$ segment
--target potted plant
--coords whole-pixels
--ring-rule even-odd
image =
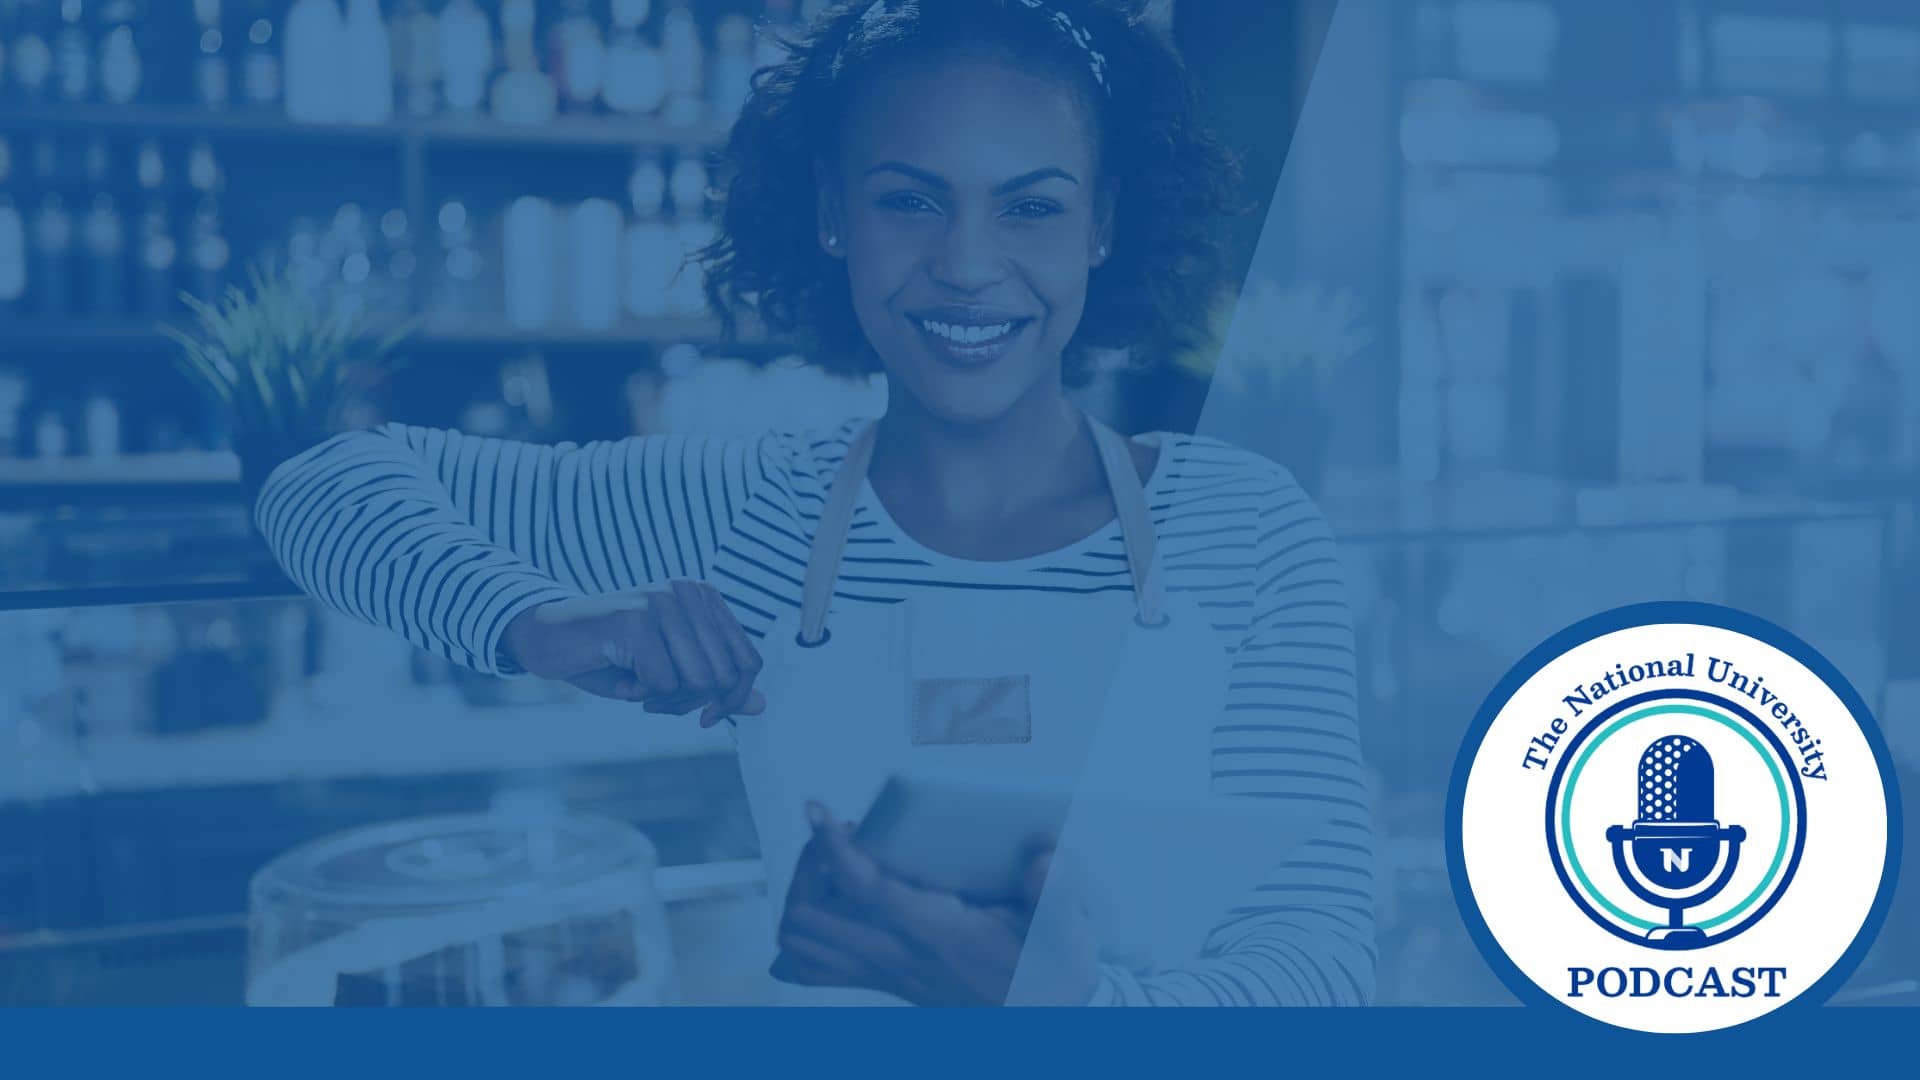
[[[1179,367],[1211,382],[1205,417],[1219,435],[1266,454],[1287,467],[1311,494],[1320,495],[1332,422],[1329,387],[1341,367],[1373,343],[1373,336],[1362,319],[1361,305],[1352,294],[1315,285],[1283,286],[1269,279],[1253,279],[1240,294],[1225,301],[1216,312],[1214,340],[1224,345],[1187,353],[1179,358]]]
[[[338,432],[344,410],[393,369],[392,351],[411,330],[410,323],[376,337],[362,315],[302,283],[287,271],[264,272],[253,268],[246,288],[230,287],[222,297],[210,301],[182,294],[195,319],[190,329],[163,326],[161,330],[181,346],[177,360],[184,373],[217,401],[231,424],[235,451],[241,462],[243,489],[252,500],[270,472],[280,463]]]

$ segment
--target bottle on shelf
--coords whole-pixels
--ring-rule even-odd
[[[483,106],[494,65],[494,51],[492,27],[487,15],[480,10],[472,0],[450,0],[439,16],[437,28],[437,56],[448,108],[459,113],[474,113]]]
[[[139,96],[143,80],[143,66],[133,25],[138,14],[134,0],[107,0],[102,9],[102,21],[104,28],[99,47],[98,74],[103,99],[109,104],[122,105],[132,102]]]
[[[138,306],[144,314],[156,316],[171,313],[176,301],[175,272],[179,254],[166,193],[165,163],[159,144],[152,139],[142,143],[137,153],[136,175],[143,202],[138,230],[137,284]]]
[[[677,244],[674,228],[667,218],[668,181],[666,172],[657,156],[642,154],[629,178],[628,193],[633,215],[625,236],[625,309],[636,319],[654,319],[664,316],[668,310],[668,290],[678,263]]]
[[[393,54],[391,38],[380,8],[379,0],[349,0],[341,40],[345,71],[335,75],[341,86],[340,94],[345,120],[361,124],[380,124],[391,120],[394,105]]]
[[[108,460],[119,457],[122,451],[122,429],[120,408],[112,397],[97,388],[88,397],[83,410],[83,424],[86,456],[98,460]]]
[[[190,292],[206,301],[219,296],[225,284],[231,250],[222,230],[218,197],[222,184],[220,169],[206,140],[199,140],[189,150],[188,167],[189,183],[198,196],[188,237]]]
[[[215,110],[225,109],[231,101],[231,85],[227,39],[221,27],[221,0],[193,0],[196,25],[198,31],[193,80],[195,99],[204,108]]]
[[[615,112],[631,115],[651,115],[660,109],[667,92],[665,61],[660,51],[643,35],[642,28],[650,12],[650,0],[611,0],[613,32],[609,42],[603,96],[607,106]]]
[[[398,317],[413,309],[415,299],[413,290],[418,265],[410,219],[404,210],[395,208],[382,215],[379,225],[381,247],[376,275],[376,307],[386,315]]]
[[[92,193],[88,210],[80,226],[81,245],[85,253],[88,313],[97,316],[117,316],[124,312],[124,277],[126,246],[125,227],[111,191],[109,148],[104,139],[97,138],[89,142],[86,153],[86,185]]]
[[[246,44],[242,65],[242,98],[250,108],[268,109],[280,106],[283,92],[283,71],[271,8],[259,0],[251,0],[245,21]]]
[[[501,0],[501,21],[506,70],[496,77],[492,90],[492,111],[495,119],[505,123],[527,125],[541,124],[553,118],[557,104],[555,87],[550,78],[540,70],[535,42],[536,10],[533,0]]]
[[[721,19],[716,27],[713,66],[709,82],[709,106],[711,121],[718,126],[729,125],[740,113],[750,93],[753,74],[756,68],[753,27],[750,21],[743,15],[728,15]]]
[[[479,310],[479,279],[485,265],[475,241],[473,225],[465,203],[451,199],[439,207],[436,217],[440,255],[438,273],[439,278],[434,306],[441,313],[454,316],[464,316]]]
[[[592,16],[589,0],[566,0],[560,20],[556,23],[550,36],[551,63],[565,108],[570,112],[588,113],[597,110],[605,83],[608,56],[606,45],[599,26]]]
[[[15,456],[23,449],[21,445],[25,407],[29,400],[30,384],[25,372],[0,365],[0,459]]]
[[[576,205],[569,214],[566,250],[568,257],[567,289],[573,321],[583,329],[602,330],[611,328],[619,319],[621,303],[620,288],[620,256],[622,221],[620,210],[611,200],[590,197]]]
[[[371,245],[367,219],[363,209],[356,203],[349,202],[341,206],[336,213],[327,240],[329,266],[337,267],[331,290],[336,313],[342,320],[355,321],[366,313],[372,280]]]
[[[312,295],[322,288],[330,274],[321,253],[322,239],[319,223],[311,217],[303,215],[292,219],[288,229],[287,252],[288,278],[300,289]]]
[[[695,154],[683,154],[670,175],[670,190],[673,206],[674,238],[666,307],[672,315],[695,316],[705,311],[704,276],[694,254],[715,240],[715,231],[707,211],[708,168]]]
[[[17,18],[17,34],[11,42],[9,64],[13,84],[21,96],[30,101],[38,101],[46,95],[53,70],[52,34],[54,15],[51,8],[52,0],[23,0]]]
[[[49,138],[42,138],[35,147],[35,185],[41,195],[33,218],[29,243],[32,254],[29,279],[33,284],[36,314],[49,319],[65,318],[72,313],[72,254],[74,243],[74,221],[60,190],[59,147]]]
[[[353,58],[346,42],[346,29],[336,0],[296,0],[287,11],[280,34],[286,116],[295,121],[314,123],[338,122],[347,118],[347,101],[356,81],[365,74],[354,69]]]
[[[48,407],[41,412],[36,421],[33,438],[34,455],[41,458],[63,458],[68,455],[70,442],[67,423],[57,407]]]
[[[554,208],[548,200],[533,196],[521,196],[513,201],[506,212],[502,231],[505,311],[508,322],[517,329],[539,329],[552,323],[559,290],[560,235],[556,226]]]
[[[60,0],[61,26],[54,40],[54,64],[57,95],[62,102],[75,103],[87,101],[92,97],[94,86],[93,46],[86,23],[84,0]]]
[[[413,118],[430,117],[439,111],[439,27],[435,16],[424,0],[400,0],[393,21],[394,80],[397,84],[400,111]]]
[[[705,62],[697,21],[687,0],[672,0],[663,17],[662,38],[668,95],[665,105],[665,117],[670,123],[692,126],[703,118],[705,101],[702,96]]]
[[[12,193],[12,160],[10,144],[4,137],[0,137],[0,316],[10,317],[19,310],[24,301],[28,284],[27,241],[24,219]]]

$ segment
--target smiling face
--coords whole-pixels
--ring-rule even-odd
[[[1017,68],[991,56],[967,51],[876,79],[848,116],[839,158],[822,169],[821,238],[830,253],[846,260],[857,321],[889,374],[894,395],[907,394],[921,409],[952,423],[981,423],[1000,417],[1034,395],[1059,393],[1063,355],[1083,316],[1090,272],[1104,261],[1111,210],[1099,176],[1096,140],[1080,95],[1058,80]]]

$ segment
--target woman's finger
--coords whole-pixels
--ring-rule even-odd
[[[803,846],[787,891],[785,902],[787,909],[804,903],[823,901],[834,894],[830,873],[830,867],[821,842],[816,836]]]
[[[702,590],[720,635],[739,677],[735,692],[720,705],[724,711],[715,710],[713,720],[733,715],[757,715],[764,711],[765,701],[753,687],[764,666],[763,659],[721,593],[710,586],[703,586]]]
[[[713,676],[715,688],[724,695],[732,693],[742,676],[726,643],[705,587],[700,583],[676,579],[671,586]]]
[[[732,619],[731,613],[713,602],[711,588],[701,583],[675,580],[672,586],[714,676],[715,695],[701,715],[702,727],[710,727],[745,705],[747,697],[751,692],[751,675],[740,667],[728,642],[722,623]]]
[[[822,846],[829,874],[835,886],[857,910],[870,917],[900,927],[910,937],[924,940],[924,932],[957,913],[964,906],[957,896],[916,887],[885,870],[853,840],[852,825],[832,820],[823,810],[820,818],[816,818],[816,836]]]
[[[705,696],[682,693],[674,695],[644,699],[645,712],[658,715],[684,716],[699,708],[706,700]]]
[[[640,701],[641,688],[638,680],[631,671],[614,667],[604,667],[577,675],[566,680],[569,684],[596,696],[622,701]]]
[[[641,703],[645,712],[658,715],[684,715],[699,707],[705,699],[699,696],[682,693],[671,695],[653,695],[640,676],[629,670],[615,667],[604,667],[566,680],[569,684],[596,696],[626,702]]]
[[[960,898],[949,893],[921,888],[888,872],[853,841],[852,826],[830,820],[816,829],[833,883],[863,915],[890,926],[911,942],[939,945],[941,937],[968,913],[968,905]]]
[[[654,613],[671,662],[678,679],[677,689],[709,697],[716,688],[715,678],[687,614],[676,596],[670,593],[657,594],[651,609]]]
[[[609,664],[631,670],[637,681],[637,697],[646,700],[659,700],[679,694],[682,689],[657,619],[645,611],[637,611],[621,622],[618,640],[610,641],[606,648]]]
[[[783,932],[779,939],[780,952],[769,972],[777,979],[812,986],[864,986],[872,981],[857,959],[824,943],[797,933]]]
[[[844,955],[856,958],[870,971],[879,973],[889,981],[902,977],[918,968],[922,962],[905,939],[883,926],[852,917],[818,904],[800,904],[788,912],[786,922],[792,933],[821,943]]]

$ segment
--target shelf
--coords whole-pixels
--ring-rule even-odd
[[[189,452],[124,455],[102,461],[85,457],[0,459],[0,505],[11,511],[57,507],[96,506],[130,507],[135,506],[200,504],[241,501],[241,467],[238,459],[230,452]]]
[[[541,328],[518,328],[498,318],[430,319],[415,333],[404,340],[397,350],[404,352],[410,345],[431,348],[477,347],[556,348],[642,348],[676,344],[716,345],[721,343],[721,326],[716,319],[694,316],[657,318],[619,323],[607,329],[587,329],[563,325]],[[766,348],[774,344],[743,327],[739,340],[732,343],[744,348]]]
[[[402,124],[400,130],[434,148],[490,148],[576,150],[633,150],[640,147],[712,148],[724,144],[729,131],[724,127],[703,125],[681,126],[658,121],[610,117],[562,116],[540,125],[513,125],[477,118],[446,117]]]
[[[653,119],[562,115],[539,125],[511,125],[480,117],[444,116],[421,120],[400,119],[378,124],[305,123],[267,112],[159,105],[80,105],[14,105],[0,112],[0,131],[50,135],[65,139],[91,135],[121,135],[295,143],[353,143],[399,146],[413,143],[427,148],[479,148],[568,151],[631,151],[645,147],[716,147],[725,141],[726,129],[716,125],[676,125]]]
[[[38,928],[0,932],[0,956],[15,957],[25,952],[90,948],[137,946],[145,939],[174,938],[203,935],[231,935],[243,947],[247,924],[246,915],[205,915],[142,923],[125,923],[69,929]],[[721,900],[764,892],[766,875],[760,858],[663,865],[654,871],[655,889],[662,903],[671,906]]]
[[[416,777],[580,767],[733,753],[733,742],[724,725],[702,730],[694,719],[646,715],[639,705],[577,695],[577,701],[473,707],[461,701],[451,688],[374,688],[350,673],[340,673],[276,703],[268,720],[260,727],[167,736],[130,735],[92,740],[82,746],[49,743],[22,752],[24,768],[7,770],[0,782],[0,803],[37,801],[71,795],[309,781]]]
[[[1524,112],[1579,121],[1590,126],[1661,121],[1683,113],[1720,118],[1754,114],[1823,129],[1838,127],[1845,131],[1891,131],[1904,133],[1916,125],[1911,103],[1903,100],[1854,99],[1829,92],[1802,94],[1784,90],[1746,90],[1702,87],[1685,98],[1662,94],[1638,98],[1589,93],[1582,88],[1492,81],[1468,76],[1415,79],[1405,84],[1405,101],[1416,101],[1430,91],[1465,87],[1482,108]]]
[[[1639,185],[1670,190],[1696,189],[1717,192],[1766,189],[1798,189],[1841,192],[1880,193],[1912,197],[1920,194],[1920,176],[1826,175],[1776,173],[1744,178],[1715,170],[1684,174],[1676,163],[1642,159],[1618,163],[1562,160],[1532,165],[1491,162],[1444,164],[1407,162],[1406,167],[1412,173],[1444,178],[1492,178],[1535,177],[1557,181]]]
[[[1332,498],[1321,500],[1339,543],[1351,545],[1470,542],[1562,537],[1575,535],[1671,533],[1699,529],[1729,529],[1743,527],[1788,527],[1845,522],[1885,525],[1893,513],[1891,506],[1875,504],[1848,506],[1787,498],[1743,497],[1725,506],[1693,510],[1601,504],[1601,500],[1586,500],[1578,507],[1516,508],[1501,519],[1481,516],[1476,520],[1450,519],[1432,514],[1430,507],[1390,507]]]
[[[85,607],[145,606],[204,603],[262,599],[288,599],[305,595],[288,580],[276,573],[252,578],[226,578],[146,584],[0,591],[0,612],[51,610]]]
[[[240,460],[229,451],[183,451],[179,452],[122,455],[106,459],[71,457],[52,459],[0,459],[0,490],[33,487],[69,487],[100,488],[134,485],[150,488],[183,486],[230,485],[239,482],[241,474]]]
[[[646,349],[681,343],[738,348],[758,353],[781,346],[742,321],[738,339],[723,343],[719,321],[698,316],[625,321],[607,329],[586,329],[564,325],[528,329],[515,327],[496,317],[430,317],[397,347],[402,355],[412,350],[481,349]],[[59,351],[46,359],[70,360],[72,351],[170,351],[176,344],[159,330],[159,322],[116,321],[106,322],[38,322],[26,319],[0,325],[0,352],[12,360],[32,362],[36,357],[11,355],[16,352]],[[170,321],[185,324],[183,316]]]

